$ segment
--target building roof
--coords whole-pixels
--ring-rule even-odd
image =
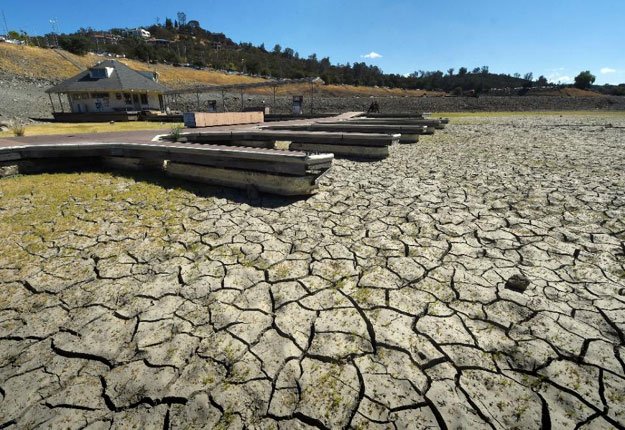
[[[47,93],[56,93],[85,92],[89,91],[98,92],[128,91],[157,92],[163,93],[167,91],[167,87],[147,77],[143,74],[130,68],[121,62],[114,60],[105,60],[86,70],[46,90]],[[110,77],[96,78],[92,78],[90,74],[90,69],[108,68],[114,69]]]

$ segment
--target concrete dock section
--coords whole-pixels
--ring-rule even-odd
[[[262,192],[284,195],[307,195],[315,192],[317,179],[332,166],[333,154],[310,154],[300,151],[289,151],[270,149],[237,147],[214,145],[196,145],[171,142],[167,144],[155,143],[92,143],[84,142],[79,144],[69,143],[6,146],[0,147],[0,176],[94,167],[160,171],[168,175],[205,183],[240,188],[252,187]]]
[[[224,131],[210,131],[183,133],[177,141],[208,144],[220,143],[230,145],[238,145],[254,147],[274,148],[277,142],[287,142],[289,149],[310,152],[328,152],[341,157],[351,158],[374,159],[386,158],[389,154],[389,146],[399,142],[402,135],[396,134],[325,132],[321,131],[286,130],[260,129],[256,130]]]

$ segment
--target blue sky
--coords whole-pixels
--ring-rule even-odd
[[[72,32],[83,26],[101,29],[147,25],[175,16],[178,11],[183,10],[189,19],[197,19],[203,27],[211,31],[224,33],[237,42],[265,43],[268,49],[278,42],[283,47],[291,47],[303,56],[316,53],[319,58],[329,56],[333,64],[362,61],[380,66],[385,72],[405,74],[418,70],[446,70],[450,68],[488,66],[491,72],[544,75],[553,81],[568,82],[582,70],[589,70],[596,75],[598,84],[625,82],[625,0],[553,0],[514,2],[502,0],[450,0],[444,1],[420,0],[273,0],[262,2],[251,0],[189,0],[178,2],[161,0],[107,1],[34,0],[27,1],[0,0],[0,9],[4,11],[9,29],[22,30],[32,34],[42,34],[50,31],[50,18],[57,19],[61,32]],[[0,22],[0,32],[4,32],[4,22]]]

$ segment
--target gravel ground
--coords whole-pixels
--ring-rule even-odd
[[[451,112],[474,111],[500,111],[504,112],[515,111],[560,110],[564,111],[573,110],[625,110],[625,97],[561,97],[539,96],[507,97],[503,96],[483,96],[478,98],[472,97],[375,97],[379,104],[381,112]],[[367,97],[324,97],[316,95],[314,99],[314,113],[334,113],[350,111],[366,111],[374,98]],[[172,103],[172,108],[182,110],[197,110],[197,100],[195,94],[178,98],[177,103]],[[261,106],[263,101],[270,107],[273,102],[273,95],[244,95],[245,106]],[[292,97],[276,97],[277,108],[272,109],[278,113],[290,113]],[[229,95],[226,101],[226,108],[231,111],[239,111],[241,106],[240,96]],[[217,100],[218,109],[222,109],[221,94],[204,94],[200,101],[202,108],[207,100]],[[309,113],[311,108],[310,103],[310,93],[304,93],[304,112]]]
[[[294,201],[265,196],[250,200],[236,191],[168,189],[157,183],[98,173],[25,176],[0,180],[0,385],[0,429],[12,423],[17,428],[361,428],[612,428],[625,426],[625,146],[625,116],[576,117],[486,117],[456,120],[433,136],[423,136],[418,144],[393,146],[390,158],[375,163],[337,160],[314,197]]]
[[[13,76],[0,71],[0,122],[6,122],[16,118],[27,122],[31,118],[52,118],[49,97],[44,91],[55,83],[47,81]]]

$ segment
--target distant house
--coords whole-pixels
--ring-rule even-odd
[[[110,33],[95,33],[91,35],[91,41],[99,45],[101,44],[110,45],[117,45],[121,37]]]
[[[143,38],[149,38],[151,37],[151,33],[148,31],[142,28],[137,28],[129,31],[129,35],[135,36]]]
[[[151,38],[147,40],[146,39],[146,43],[150,45],[157,46],[168,46],[172,43],[174,43],[172,41],[165,39]]]
[[[113,60],[105,60],[69,79],[46,90],[49,95],[55,117],[72,118],[80,120],[75,114],[110,114],[104,118],[114,117],[117,113],[121,120],[134,118],[127,118],[129,113],[135,114],[148,111],[157,111],[161,112],[165,110],[163,94],[168,89],[158,82],[156,73],[135,71],[119,61]],[[61,95],[67,95],[67,111]],[[58,98],[58,105],[53,101],[52,94],[56,94]]]

